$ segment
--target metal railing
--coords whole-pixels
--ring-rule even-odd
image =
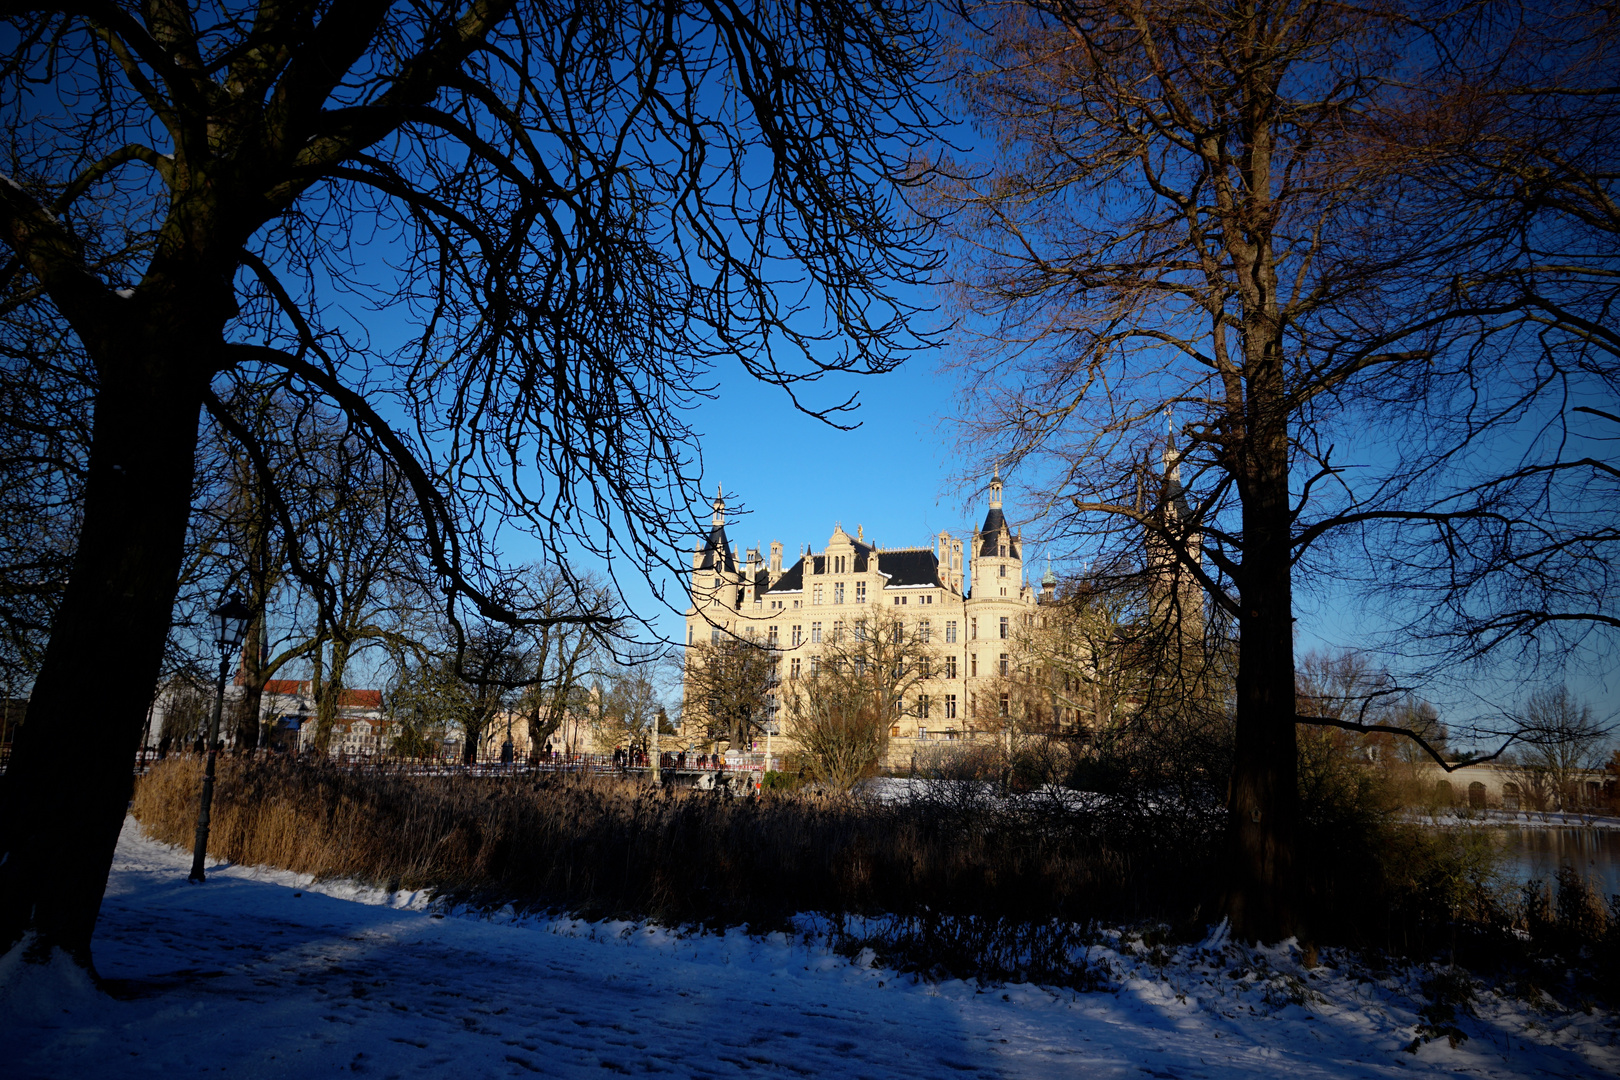
[[[544,753],[534,760],[520,759],[509,762],[481,759],[468,764],[450,757],[428,758],[378,754],[335,753],[323,756],[307,752],[295,755],[260,749],[258,755],[314,762],[318,761],[349,770],[385,772],[398,775],[515,777],[560,774],[579,774],[641,776],[652,773],[651,763],[642,755]],[[779,757],[768,764],[763,752],[728,756],[664,753],[660,768],[663,773],[689,775],[742,773],[761,774],[781,764]],[[138,754],[133,767],[138,775],[148,770],[160,759],[150,749],[143,757]],[[189,756],[193,751],[171,751],[169,756]]]

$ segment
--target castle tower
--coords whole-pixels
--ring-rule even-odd
[[[1148,530],[1144,543],[1150,586],[1154,593],[1153,608],[1160,618],[1176,622],[1183,634],[1189,637],[1202,636],[1204,591],[1192,567],[1201,564],[1201,534],[1196,527],[1195,514],[1181,481],[1180,466],[1182,455],[1171,443],[1162,454],[1157,503],[1153,517],[1158,526]]]
[[[738,592],[741,582],[734,550],[725,532],[725,503],[722,490],[718,490],[713,505],[711,528],[704,544],[694,552],[691,593],[697,613],[702,614],[713,627],[728,627],[731,621],[727,616],[734,612],[738,603]]]
[[[1006,521],[1003,510],[1003,487],[997,467],[989,487],[989,509],[982,525],[975,535],[972,553],[971,582],[974,599],[1004,598],[1015,599],[1019,596],[1023,580],[1021,541]]]

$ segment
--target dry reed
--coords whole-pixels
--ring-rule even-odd
[[[1079,947],[1098,923],[1162,922],[1173,936],[1199,935],[1218,895],[1219,806],[1117,795],[1082,810],[1047,799],[952,798],[978,788],[946,785],[920,799],[893,803],[792,792],[740,798],[681,789],[658,789],[610,777],[563,775],[540,779],[408,775],[262,757],[220,762],[210,853],[219,858],[396,889],[426,889],[452,903],[658,920],[669,924],[785,928],[795,913],[820,913],[840,949],[871,947],[896,968],[1093,985]],[[1620,897],[1597,898],[1561,877],[1558,891],[1526,889],[1522,901],[1488,884],[1491,862],[1458,838],[1385,822],[1349,796],[1325,801],[1300,824],[1312,938],[1422,957],[1439,948],[1471,966],[1530,969],[1555,953],[1585,964],[1584,982],[1610,998],[1620,994]],[[132,811],[151,836],[189,846],[202,774],[199,761],[182,757],[160,763],[138,782]]]
[[[1130,858],[1099,839],[1096,823],[1075,815],[871,801],[796,793],[739,799],[680,789],[659,790],[611,778],[580,776],[514,779],[372,773],[261,758],[220,762],[210,851],[215,857],[327,877],[350,877],[386,888],[426,888],[455,901],[479,905],[563,909],[591,916],[644,916],[677,923],[779,925],[793,913],[916,915],[941,912],[1031,922],[1161,917],[1170,904],[1192,910],[1201,898],[1196,853],[1167,843],[1156,858],[1137,837]],[[170,759],[152,770],[138,785],[132,811],[151,836],[183,845],[192,838],[200,769],[193,759]]]

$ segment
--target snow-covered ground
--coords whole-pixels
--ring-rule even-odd
[[[0,970],[0,1075],[8,1079],[220,1074],[232,1077],[324,1077],[342,1071],[404,1077],[565,1076],[647,1072],[683,1076],[947,1077],[1385,1077],[1403,1076],[1584,1077],[1620,1072],[1620,1030],[1614,1017],[1483,993],[1459,1025],[1470,1038],[1454,1049],[1443,1037],[1407,1054],[1417,1020],[1419,971],[1373,978],[1339,957],[1340,967],[1302,971],[1297,949],[1247,950],[1218,940],[1149,957],[1143,946],[1116,939],[1092,957],[1112,971],[1108,990],[1079,994],[1036,987],[921,982],[786,936],[692,935],[644,925],[433,912],[418,896],[389,896],[342,883],[314,884],[284,872],[217,865],[203,887],[185,883],[189,855],[146,839],[131,820],[121,838],[95,942],[102,974],[131,981],[125,1001],[99,996],[70,970],[33,971],[21,982],[13,959]]]

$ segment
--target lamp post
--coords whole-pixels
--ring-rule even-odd
[[[651,722],[652,726],[649,755],[651,770],[651,780],[655,788],[661,785],[661,772],[660,725],[664,718],[663,710],[661,706],[654,714]]]
[[[213,621],[220,655],[216,700],[208,732],[206,767],[196,828],[193,864],[189,876],[190,881],[200,883],[205,881],[204,863],[209,833],[212,799],[216,768],[216,743],[222,715],[223,697],[231,656],[241,644],[252,613],[243,602],[241,594],[233,592],[217,607],[209,613]]]

